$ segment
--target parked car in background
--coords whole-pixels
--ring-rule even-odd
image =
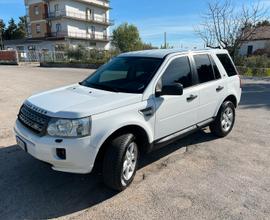
[[[111,188],[120,191],[125,189],[133,181],[138,165],[139,155],[150,152],[203,127],[210,126],[211,131],[219,137],[224,137],[230,133],[233,128],[235,120],[235,110],[240,101],[241,93],[240,78],[230,56],[226,50],[196,50],[192,51],[172,50],[150,50],[121,54],[99,69],[92,75],[78,84],[71,85],[34,95],[26,100],[20,109],[15,126],[15,132],[18,145],[27,152],[39,160],[49,163],[54,170],[83,174],[90,173],[95,165],[101,165],[104,183]]]

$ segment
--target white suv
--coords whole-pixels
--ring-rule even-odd
[[[240,79],[231,58],[226,50],[200,50],[192,51],[170,50],[152,50],[148,51],[131,52],[119,55],[80,83],[37,94],[27,99],[21,107],[15,127],[15,132],[18,145],[34,157],[51,165],[53,170],[76,173],[90,173],[96,164],[101,164],[104,182],[108,186],[117,190],[123,190],[132,182],[137,168],[139,154],[152,151],[173,141],[191,132],[209,125],[212,132],[219,137],[223,137],[229,134],[235,123],[235,109],[238,105],[241,95]]]

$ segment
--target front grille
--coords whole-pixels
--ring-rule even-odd
[[[21,108],[18,116],[18,120],[25,126],[34,132],[39,135],[43,135],[47,132],[46,131],[50,117],[49,117],[38,112],[32,109],[26,105],[24,104]]]

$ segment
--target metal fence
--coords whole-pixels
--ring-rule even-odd
[[[64,62],[68,61],[68,59],[65,53],[66,52],[54,51],[18,51],[18,56],[19,62]]]

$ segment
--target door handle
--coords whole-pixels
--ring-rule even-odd
[[[189,95],[191,96],[187,97],[187,101],[189,102],[192,101],[198,97],[198,95]]]
[[[219,92],[223,90],[225,88],[222,86],[218,86],[220,87],[216,88],[216,91]]]

